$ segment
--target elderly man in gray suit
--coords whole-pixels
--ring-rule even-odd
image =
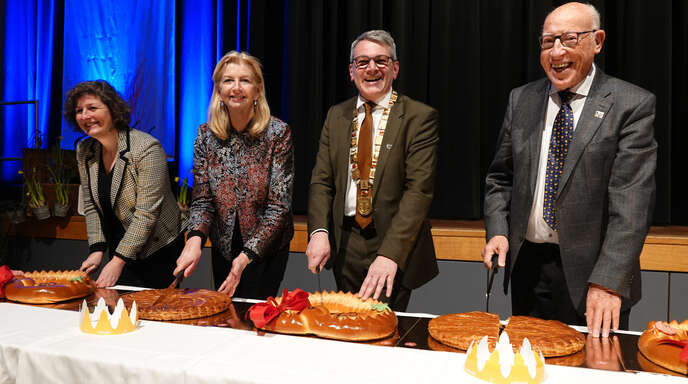
[[[515,89],[511,92],[495,156],[486,176],[485,221],[488,241],[482,253],[485,266],[490,268],[492,254],[498,254],[498,266],[506,267],[505,292],[511,280],[513,313],[560,320],[570,324],[587,325],[593,337],[608,336],[610,329],[627,328],[631,306],[639,300],[641,292],[639,258],[651,220],[655,193],[654,177],[657,147],[654,137],[655,96],[650,92],[605,74],[593,64],[594,57],[602,48],[606,33],[600,28],[600,15],[590,4],[568,3],[553,10],[545,20],[540,41],[540,60],[547,77]]]

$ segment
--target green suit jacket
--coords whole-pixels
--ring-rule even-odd
[[[378,254],[394,260],[403,274],[401,283],[408,288],[417,288],[438,274],[438,270],[430,228],[427,218],[434,192],[434,182],[437,159],[438,129],[438,112],[426,105],[399,94],[398,100],[391,109],[380,152],[372,194],[373,204],[373,218],[379,241]],[[342,103],[331,107],[322,130],[316,162],[311,179],[308,212],[308,233],[324,228],[329,231],[332,257],[337,257],[341,242],[346,190],[348,182],[349,155],[353,116],[357,98],[352,98]]]

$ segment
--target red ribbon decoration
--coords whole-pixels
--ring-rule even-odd
[[[249,317],[256,327],[257,328],[262,328],[281,313],[287,310],[291,310],[299,312],[304,309],[310,307],[311,305],[308,299],[309,294],[301,289],[296,289],[290,292],[285,288],[283,293],[281,302],[278,304],[274,297],[269,297],[265,303],[259,303],[255,304],[249,308],[248,313]]]
[[[14,278],[14,275],[12,271],[8,266],[4,265],[0,266],[0,298],[1,298],[5,297],[4,290],[5,285]]]
[[[688,339],[684,340],[663,339],[659,341],[659,344],[671,344],[683,347],[683,349],[679,355],[680,359],[683,361],[688,363]]]

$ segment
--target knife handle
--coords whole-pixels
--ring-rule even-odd
[[[497,273],[498,269],[499,268],[497,263],[498,261],[498,256],[500,256],[496,253],[492,255],[491,259],[492,269],[496,271],[494,272]]]

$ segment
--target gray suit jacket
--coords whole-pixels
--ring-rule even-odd
[[[641,292],[639,258],[652,217],[655,193],[655,174],[657,146],[654,137],[655,96],[646,90],[607,75],[598,68],[575,130],[558,188],[556,205],[562,265],[573,302],[582,315],[585,310],[588,284],[593,282],[622,294],[622,309],[629,308],[639,300]],[[495,157],[486,176],[485,219],[488,240],[495,235],[506,235],[509,239],[510,256],[507,260],[507,275],[504,288],[506,293],[509,276],[514,267],[524,240],[534,196],[541,142],[548,99],[549,79],[542,79],[513,90],[510,95]]]
[[[427,217],[434,192],[434,178],[437,159],[438,130],[437,111],[400,94],[398,99],[391,109],[380,152],[373,189],[373,217],[379,241],[378,253],[395,261],[403,274],[402,285],[412,289],[418,287],[436,276],[438,271],[430,227]],[[321,135],[319,149],[311,180],[308,211],[308,229],[310,234],[314,229],[324,228],[329,229],[332,257],[337,257],[341,240],[346,190],[348,183],[349,152],[356,97],[330,108]]]
[[[115,214],[125,228],[125,233],[116,250],[112,250],[127,260],[132,260],[145,258],[172,241],[182,232],[184,223],[180,220],[180,212],[170,186],[166,155],[158,140],[146,133],[132,129],[118,132],[118,145],[119,155],[112,171],[112,187],[110,196]],[[98,141],[89,137],[78,144],[77,151],[77,160],[83,194],[89,246],[92,250],[104,250],[106,240],[102,228],[102,210],[98,193],[99,165],[102,147]]]

